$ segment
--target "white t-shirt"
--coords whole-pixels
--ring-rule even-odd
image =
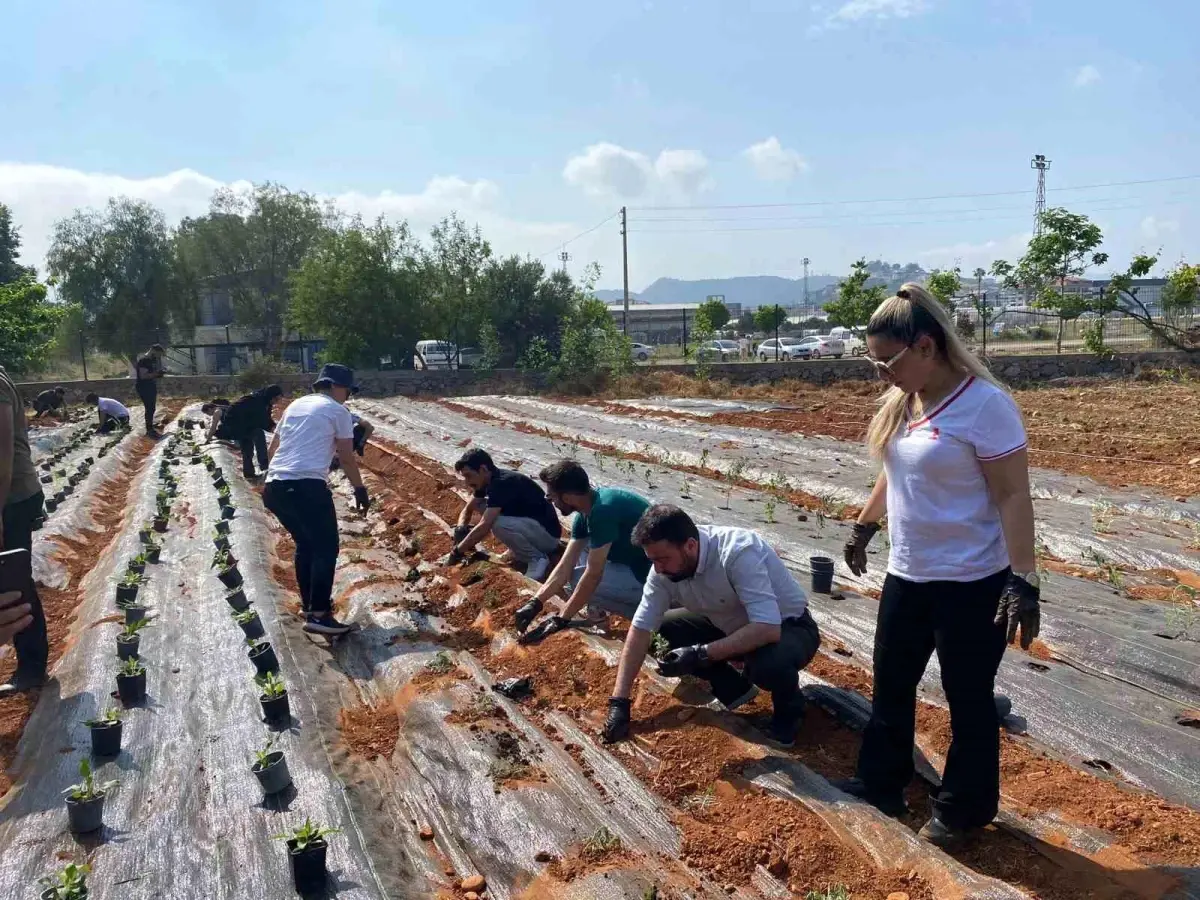
[[[887,482],[887,509],[890,546],[888,572],[911,582],[942,580],[963,582],[983,579],[1010,565],[999,512],[989,493],[980,463],[1001,459],[1027,447],[1026,434],[1018,408],[1008,393],[987,381],[972,376],[963,381],[943,402],[919,419],[904,423],[883,458]]]
[[[331,459],[335,454],[336,439],[352,439],[353,427],[350,411],[327,394],[315,393],[296,399],[286,408],[276,430],[279,441],[278,447],[268,469],[266,481],[313,479],[326,480]]]
[[[100,411],[112,416],[120,418],[130,418],[130,411],[122,404],[114,399],[101,397],[97,404]]]

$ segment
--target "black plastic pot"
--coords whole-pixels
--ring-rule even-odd
[[[264,717],[267,722],[274,723],[286,722],[290,720],[290,706],[288,694],[286,690],[280,697],[268,698],[264,695],[260,695],[260,701]]]
[[[246,638],[258,639],[265,635],[265,631],[261,619],[257,615],[248,622],[238,622],[239,626],[242,630]]]
[[[812,592],[822,594],[829,594],[832,590],[832,582],[834,570],[834,563],[831,558],[820,556],[814,556],[809,558],[812,577]]]
[[[249,651],[248,656],[255,667],[259,675],[265,675],[269,673],[278,671],[279,665],[275,652],[269,642],[264,641],[259,643]]]
[[[220,511],[222,520],[229,520],[233,518],[235,514],[235,508],[232,506],[225,506],[223,505]]]
[[[116,590],[116,601],[118,606],[122,606],[133,603],[136,599],[140,586],[136,584],[132,585],[118,584]]]
[[[131,560],[126,567],[128,572],[140,575],[144,574],[145,563],[141,562],[136,562]]]
[[[139,654],[140,642],[140,635],[136,635],[132,638],[117,637],[117,655],[119,659],[123,660],[131,658],[137,658]]]
[[[215,530],[220,535],[228,535],[230,531],[230,525],[228,521],[217,521],[215,524]]]
[[[152,529],[148,528],[141,528],[138,533],[140,542],[144,545],[149,544],[152,540]]]
[[[90,467],[94,462],[93,456],[89,456],[84,458],[84,463]]]
[[[48,475],[42,475],[39,479],[41,484],[48,484],[52,483],[53,479],[52,475],[46,474]]]
[[[220,535],[213,539],[213,544],[217,551],[224,552],[228,552],[230,549],[229,535]]]
[[[227,486],[227,482],[222,473],[213,477],[213,487],[219,489]]]
[[[77,473],[74,473],[69,476],[67,480],[69,485],[73,487],[78,484],[82,477],[82,476]]]
[[[191,456],[190,460],[192,464],[199,464],[201,461],[201,457],[198,453]]]
[[[168,527],[168,518],[164,515],[160,515],[155,518],[153,524],[154,531],[161,534],[166,532]]]
[[[114,723],[105,722],[88,726],[91,733],[92,755],[96,757],[112,757],[120,754],[123,723],[119,720]]]
[[[146,550],[145,553],[147,563],[152,564],[159,564],[161,557],[161,547],[155,546]]]
[[[258,762],[253,764],[252,771],[260,783],[264,795],[270,795],[280,792],[289,786],[292,782],[286,759],[282,751],[274,751],[267,756],[267,765],[261,768]]]
[[[239,612],[246,610],[250,605],[243,590],[239,587],[227,593],[225,600],[233,610]]]
[[[78,802],[67,797],[66,802],[71,832],[77,834],[85,834],[101,829],[103,822],[104,793],[94,798]]]
[[[65,500],[68,495],[67,491],[64,489],[60,489],[55,493],[54,498],[56,503],[60,504],[65,501]]]
[[[125,625],[133,624],[145,618],[147,613],[147,607],[135,604],[130,604],[123,607],[125,614]]]
[[[242,578],[240,571],[236,565],[217,573],[219,579],[225,587],[232,589],[242,586]]]
[[[118,695],[125,705],[131,705],[143,701],[146,695],[146,674],[143,670],[139,675],[129,676],[118,674],[116,679]]]
[[[295,841],[290,839],[287,843],[295,888],[298,893],[307,894],[318,892],[325,887],[327,880],[326,858],[328,849],[325,840],[309,842],[303,851],[297,850]]]
[[[74,485],[69,484],[61,490],[64,496],[65,497],[69,497],[74,491]]]
[[[58,506],[58,501],[52,497],[44,499],[44,507],[47,512],[54,512]]]

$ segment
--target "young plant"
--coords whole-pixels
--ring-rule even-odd
[[[808,891],[805,895],[805,900],[852,900],[848,888],[841,885],[834,885],[818,891]]]
[[[141,585],[146,581],[146,575],[128,570],[121,579],[120,584],[123,587],[129,588]]]
[[[646,467],[643,476],[648,489],[652,490],[656,489],[656,485],[653,482],[653,475],[652,470],[648,467]]]
[[[237,624],[242,625],[248,624],[258,617],[258,611],[251,609],[232,613],[233,618]]]
[[[731,497],[734,486],[740,481],[747,465],[747,460],[739,458],[731,463],[725,474],[726,480],[726,488],[725,490],[726,502],[724,509],[731,509]]]
[[[454,669],[455,665],[453,660],[449,654],[445,651],[439,651],[430,662],[425,665],[426,670],[439,675],[447,674]]]
[[[775,523],[775,516],[777,505],[777,499],[774,495],[768,497],[764,503],[764,513],[765,521],[769,524]]]
[[[605,826],[601,826],[598,830],[591,835],[584,844],[584,851],[591,855],[600,854],[620,849],[622,840]]]
[[[680,493],[681,499],[691,499],[690,495],[691,493],[691,481],[686,477],[684,477],[681,486]]]
[[[151,623],[149,620],[143,618],[131,623],[126,624],[123,628],[120,636],[121,638],[130,639],[137,637],[144,628],[150,627]]]
[[[274,699],[284,695],[287,690],[285,682],[280,677],[277,673],[271,672],[257,678],[256,680],[260,688],[262,695],[268,699]]]
[[[130,658],[123,661],[118,669],[118,675],[126,677],[135,677],[144,674],[146,670],[144,664],[137,658]]]
[[[707,448],[704,448],[701,453],[699,464],[699,468],[705,471],[708,467],[708,463],[711,451]]]
[[[113,780],[102,782],[97,781],[88,759],[84,758],[80,761],[79,772],[83,780],[79,783],[71,786],[64,791],[70,799],[80,803],[92,800],[106,793],[117,785],[117,781]]]
[[[120,710],[114,707],[110,707],[103,712],[100,716],[94,719],[85,720],[84,724],[90,727],[96,727],[111,726],[121,721],[121,714]]]
[[[212,558],[212,567],[220,571],[224,571],[230,568],[232,557],[230,552],[226,550],[216,550]]]
[[[652,636],[650,646],[650,652],[653,657],[657,659],[662,659],[671,649],[668,641],[659,633],[655,632]]]
[[[254,750],[253,753],[255,764],[260,768],[265,768],[269,763],[269,757],[273,750],[276,738],[273,734],[267,741],[261,750]]]
[[[326,836],[340,833],[341,829],[321,826],[313,822],[307,817],[301,825],[293,828],[288,832],[272,835],[273,839],[294,842],[296,852],[303,852],[310,845],[323,840]]]
[[[53,875],[41,877],[38,882],[43,890],[43,896],[48,896],[50,900],[86,900],[88,893],[86,877],[90,870],[90,866],[71,863]]]
[[[139,566],[143,566],[147,564],[147,555],[144,551],[134,556],[130,561],[131,565]]]

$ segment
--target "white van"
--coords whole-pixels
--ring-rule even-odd
[[[846,352],[855,357],[862,356],[866,353],[866,347],[865,343],[852,329],[842,326],[835,326],[830,330],[829,337],[837,339],[842,341]]]
[[[417,342],[414,360],[414,369],[449,369],[458,367],[456,361],[458,353],[456,346],[451,342],[436,340],[423,340]]]

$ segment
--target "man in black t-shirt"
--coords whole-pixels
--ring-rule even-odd
[[[237,442],[241,449],[244,476],[250,481],[256,478],[254,462],[256,455],[259,467],[265,475],[268,466],[266,433],[275,431],[275,422],[272,415],[274,401],[284,393],[279,385],[271,385],[246,395],[220,410],[214,403],[210,413],[213,417],[213,425],[210,429],[209,437]]]
[[[33,404],[36,419],[47,413],[52,412],[58,414],[66,409],[65,396],[65,389],[59,385],[54,388],[40,392],[36,397]]]
[[[160,344],[154,344],[147,353],[136,360],[136,376],[135,389],[144,406],[146,435],[150,437],[158,437],[154,420],[156,408],[158,380],[165,374],[162,360],[165,350]]]
[[[525,564],[527,576],[540,581],[548,569],[550,555],[559,548],[561,525],[555,511],[539,485],[529,477],[512,470],[498,470],[489,454],[481,449],[474,449],[463,455],[454,466],[475,496],[465,504],[454,532],[456,556],[466,556],[490,533],[508,548],[512,563]],[[475,512],[482,514],[479,523],[472,528],[470,523]]]

